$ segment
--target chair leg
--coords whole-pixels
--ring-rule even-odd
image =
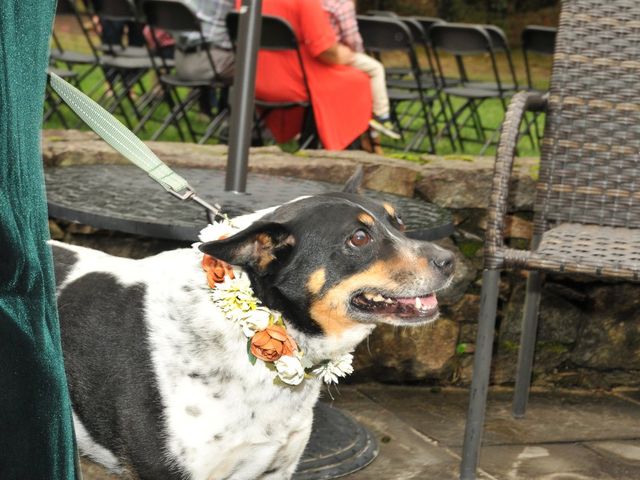
[[[534,356],[541,289],[541,273],[537,271],[531,271],[528,278],[520,343],[514,396],[512,408],[512,413],[515,418],[520,418],[524,416],[527,404]]]
[[[480,311],[472,380],[470,395],[470,400],[466,424],[462,456],[460,480],[474,480],[476,476],[476,469],[478,464],[486,406],[493,346],[500,273],[500,270],[484,270],[483,274]]]

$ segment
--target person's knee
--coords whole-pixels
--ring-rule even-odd
[[[373,59],[372,66],[372,76],[380,77],[384,78],[385,74],[385,70],[383,65],[382,64],[382,63],[375,59]]]

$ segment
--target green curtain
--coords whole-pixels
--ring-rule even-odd
[[[62,360],[51,254],[46,242],[49,238],[40,142],[40,134],[48,55],[48,47],[55,7],[55,0],[0,0],[0,480],[54,480],[75,478],[71,410]]]

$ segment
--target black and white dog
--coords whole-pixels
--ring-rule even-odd
[[[453,273],[453,254],[432,244],[407,238],[392,206],[379,204],[351,192],[306,197],[273,209],[233,220],[238,232],[229,237],[201,244],[199,249],[179,249],[140,260],[118,258],[94,250],[53,242],[63,347],[80,451],[112,469],[142,479],[283,480],[291,477],[308,440],[312,423],[312,410],[321,390],[321,375],[315,375],[312,365],[322,365],[351,351],[380,323],[415,325],[433,321],[439,313],[434,292],[446,287]],[[255,360],[270,347],[232,320],[235,313],[223,304],[215,302],[202,265],[202,252],[234,266],[230,276],[246,278],[266,319],[276,319],[291,340],[290,344],[274,332],[275,356],[290,352],[294,370],[281,372],[269,359]],[[296,358],[301,358],[306,372],[302,378]],[[228,274],[222,288],[233,284]]]

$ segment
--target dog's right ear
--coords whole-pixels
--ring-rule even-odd
[[[202,243],[199,248],[202,252],[230,264],[252,269],[257,273],[261,275],[268,273],[275,260],[284,258],[296,243],[294,237],[284,225],[277,223],[257,223],[240,232],[226,239]]]
[[[343,189],[343,193],[360,193],[364,175],[363,166],[359,165],[354,173],[347,181]]]

